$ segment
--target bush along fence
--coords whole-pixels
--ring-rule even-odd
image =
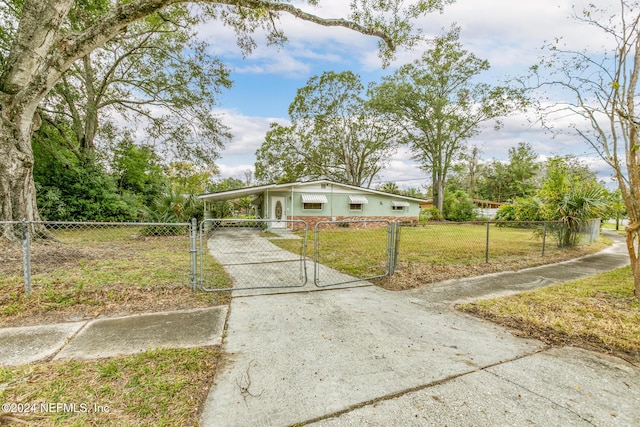
[[[191,223],[116,223],[94,222],[0,222],[3,237],[0,238],[0,273],[3,285],[15,290],[15,282],[23,280],[26,295],[30,294],[33,287],[59,286],[64,285],[81,289],[85,287],[132,286],[143,286],[148,283],[158,286],[196,286],[196,248],[197,224],[194,219]]]
[[[183,287],[206,290],[202,282],[204,275],[222,289],[232,287],[232,280],[226,267],[212,249],[214,228],[222,229],[223,224],[207,227],[194,221],[186,223],[27,222],[0,222],[0,292],[15,293],[24,285],[24,291],[28,296],[34,288],[66,288],[80,292],[84,289],[109,289],[115,287],[142,287],[146,286]],[[441,265],[448,269],[492,262],[504,263],[529,257],[541,257],[546,253],[561,250],[569,231],[580,234],[569,239],[572,244],[593,242],[599,234],[599,220],[592,220],[579,229],[568,230],[565,222],[491,222],[459,223],[433,222],[414,224],[393,223],[391,239],[387,227],[364,227],[360,224],[332,224],[302,237],[291,231],[298,240],[272,233],[260,222],[263,238],[305,260],[312,277],[326,285],[337,283],[328,273],[319,275],[318,264],[358,278],[393,274],[398,271],[422,268],[433,270]],[[234,256],[229,245],[220,249],[230,251],[224,256]],[[246,269],[261,263],[255,258]],[[293,268],[284,263],[278,263],[284,268]]]

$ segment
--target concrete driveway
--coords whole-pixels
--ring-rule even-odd
[[[275,239],[291,239],[302,242],[301,238],[294,234],[283,234],[279,237],[264,238],[259,229],[239,227],[237,228],[217,228],[207,242],[207,248],[209,252],[224,268],[233,280],[234,296],[244,295],[271,294],[275,292],[292,292],[318,290],[313,281],[316,274],[321,287],[345,287],[331,284],[341,284],[348,282],[351,287],[357,279],[322,265],[317,265],[317,271],[314,270],[313,260],[309,257],[304,258],[300,255],[284,250],[271,242]]]
[[[539,341],[517,338],[510,330],[456,311],[451,306],[452,301],[533,288],[615,268],[628,262],[622,245],[618,244],[609,252],[559,265],[451,282],[409,292],[391,292],[372,286],[291,293],[236,296],[232,300],[224,345],[228,358],[217,374],[201,418],[201,424],[207,426],[284,426],[302,424],[330,426],[390,426],[420,425],[475,426],[551,425],[622,426],[640,425],[640,368],[617,358],[574,348],[548,348]]]

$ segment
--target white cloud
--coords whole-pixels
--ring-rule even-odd
[[[253,173],[255,165],[251,164],[227,165],[221,162],[218,166],[219,172],[219,176],[223,178],[234,178],[239,179],[244,181],[246,171],[250,171]]]
[[[289,123],[285,120],[280,118],[266,117],[252,117],[244,115],[236,111],[220,109],[214,112],[220,116],[224,124],[230,127],[233,137],[222,152],[222,156],[253,156],[255,152],[260,146],[271,123],[276,122],[285,125]]]
[[[214,112],[221,116],[223,121],[230,129],[233,135],[232,139],[220,153],[221,157],[216,163],[220,171],[220,176],[227,177],[243,178],[244,172],[248,170],[254,171],[255,155],[256,150],[259,149],[272,122],[276,122],[283,125],[289,125],[288,121],[280,118],[247,116],[236,111],[219,109]]]

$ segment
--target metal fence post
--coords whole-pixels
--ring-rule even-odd
[[[32,290],[31,279],[31,273],[30,250],[30,239],[29,226],[26,219],[23,219],[22,224],[22,242],[23,264],[25,295],[30,296]]]
[[[545,252],[546,237],[547,231],[547,224],[546,220],[543,224],[542,246],[542,251],[541,256],[544,256]]]
[[[190,249],[191,257],[191,274],[190,276],[192,289],[195,291],[197,290],[197,219],[192,217],[190,227],[191,251]]]
[[[394,247],[393,260],[393,266],[392,273],[395,273],[396,270],[398,265],[399,253],[400,238],[401,228],[401,222],[396,220],[395,225]]]
[[[393,274],[394,256],[394,242],[395,238],[394,234],[395,230],[395,223],[389,222],[387,226],[387,273],[389,277]]]
[[[490,222],[487,222],[486,225],[486,239],[485,258],[485,263],[489,263],[489,240],[490,226]]]

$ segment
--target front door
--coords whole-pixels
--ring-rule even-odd
[[[286,224],[285,197],[273,197],[272,199],[271,218],[274,222],[271,223],[272,228],[285,228]]]

